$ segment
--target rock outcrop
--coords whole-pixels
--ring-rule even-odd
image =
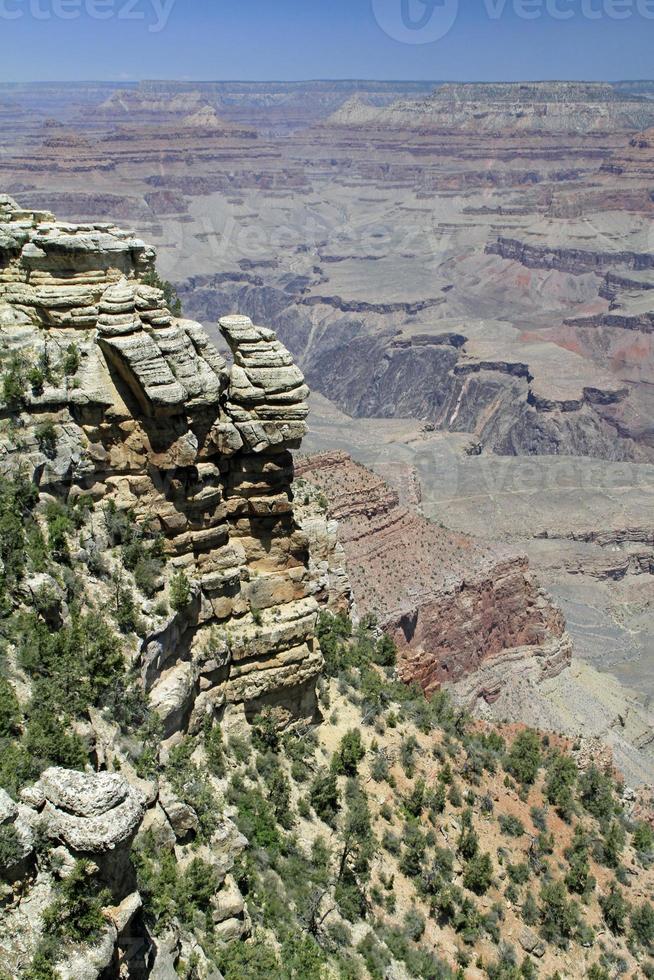
[[[22,453],[40,487],[111,502],[162,532],[171,570],[185,573],[193,591],[187,607],[143,639],[139,658],[144,684],[159,712],[168,736],[200,722],[204,714],[228,703],[245,705],[249,713],[271,699],[287,709],[288,716],[313,714],[313,682],[322,661],[313,633],[315,607],[308,568],[307,539],[294,520],[291,493],[293,466],[289,450],[298,447],[305,430],[308,391],[300,372],[275,334],[238,315],[222,318],[220,327],[234,357],[231,371],[198,323],[171,316],[160,290],[141,281],[153,267],[155,252],[134,235],[109,224],[73,225],[56,222],[51,214],[22,211],[9,197],[0,199],[0,342],[6,352],[26,366],[40,361],[60,367],[67,351],[74,351],[75,370],[24,393],[22,416],[26,437]],[[3,439],[0,463],[5,470],[12,466],[15,446]],[[222,641],[208,653],[208,635],[222,627]],[[52,434],[48,447],[39,436],[39,425]]]
[[[55,898],[55,881],[71,874],[75,861],[81,859],[91,862],[88,867],[107,891],[106,921],[100,937],[89,948],[69,950],[57,967],[58,978],[95,978],[119,962],[121,938],[142,906],[129,856],[130,848],[145,813],[145,798],[123,776],[113,773],[85,773],[51,767],[44,772],[38,782],[23,791],[20,803],[2,808],[9,798],[0,790],[0,815],[4,814],[3,823],[12,824],[23,846],[23,860],[13,875],[27,877],[31,887],[17,889],[5,913],[0,931],[0,957],[4,968],[16,977],[24,974],[43,929],[43,915]],[[41,853],[45,853],[44,840],[53,848],[51,862],[44,861],[37,851],[39,837]]]
[[[133,234],[108,223],[79,225],[57,222],[50,213],[21,210],[10,197],[0,196],[0,332],[4,403],[0,409],[0,473],[28,473],[44,498],[72,504],[82,496],[100,505],[97,548],[111,549],[106,514],[123,514],[132,525],[155,535],[163,550],[163,568],[147,599],[133,580],[140,617],[139,637],[132,631],[132,667],[161,725],[160,760],[183,738],[219,721],[227,728],[241,727],[264,707],[273,706],[280,725],[313,718],[315,710],[315,680],[323,661],[315,635],[317,572],[309,565],[308,538],[294,515],[292,449],[299,447],[306,428],[308,390],[303,376],[273,332],[237,315],[222,317],[220,327],[234,360],[230,369],[199,324],[170,313],[154,272],[154,251]],[[29,887],[12,889],[12,911],[0,941],[17,976],[29,965],[38,944],[44,911],[57,899],[56,879],[36,854],[37,824],[60,853],[65,867],[86,859],[115,904],[104,912],[108,924],[96,944],[66,951],[55,967],[60,978],[117,975],[123,964],[137,976],[141,960],[147,976],[172,975],[181,956],[192,955],[184,930],[155,937],[144,924],[130,848],[138,831],[172,854],[181,872],[198,856],[216,879],[211,914],[215,936],[227,941],[248,933],[246,903],[229,871],[247,842],[221,807],[222,786],[205,773],[214,812],[209,830],[177,779],[139,779],[112,719],[91,707],[83,725],[99,773],[50,768],[15,803],[4,791],[0,797],[0,822],[12,824],[12,876],[29,879]],[[64,590],[52,576],[38,573],[22,582],[20,596],[43,607],[42,616],[56,629],[70,616]],[[110,600],[106,585],[86,571],[99,603]],[[175,583],[181,583],[181,597],[173,598]]]
[[[322,490],[329,503],[329,515],[336,520],[357,607],[360,614],[373,614],[380,625],[396,640],[400,657],[399,673],[406,681],[418,681],[428,694],[446,683],[457,684],[457,695],[471,708],[480,697],[491,702],[511,683],[517,670],[538,682],[561,672],[570,661],[572,646],[561,614],[530,572],[527,559],[508,547],[490,545],[432,524],[411,508],[401,505],[397,494],[382,479],[341,452],[305,457],[298,462],[298,475]]]

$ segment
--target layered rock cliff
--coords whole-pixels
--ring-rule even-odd
[[[144,638],[139,656],[144,681],[170,733],[185,728],[192,717],[226,702],[255,706],[270,696],[311,712],[311,686],[321,664],[312,629],[315,601],[309,596],[307,542],[294,521],[290,492],[292,461],[289,450],[298,446],[305,431],[307,389],[290,356],[271,332],[238,315],[221,319],[220,327],[235,359],[231,371],[198,324],[170,316],[161,291],[140,281],[153,266],[154,252],[135,236],[109,225],[58,225],[48,213],[23,212],[5,197],[0,235],[0,312],[3,348],[26,365],[42,360],[57,366],[74,344],[80,363],[75,373],[26,393],[22,416],[26,431],[20,450],[40,487],[113,503],[162,533],[171,568],[185,571],[192,585],[189,609]],[[211,658],[204,657],[207,630],[230,621],[231,636]],[[39,442],[34,423],[53,428],[51,449]],[[19,449],[4,439],[2,466],[10,468]]]
[[[372,615],[398,645],[400,674],[407,682],[418,681],[429,695],[446,683],[456,684],[462,700],[472,709],[480,697],[490,702],[514,682],[516,674],[527,674],[535,683],[558,674],[569,664],[572,647],[561,613],[541,588],[530,570],[527,559],[508,547],[483,544],[471,537],[449,531],[426,520],[412,508],[401,504],[397,493],[378,476],[343,453],[333,452],[302,458],[296,467],[299,477],[320,488],[329,502],[329,515],[336,519],[358,613]],[[341,572],[338,552],[333,554],[333,579],[337,582]]]
[[[168,976],[183,953],[195,956],[177,919],[156,935],[142,906],[127,852],[138,830],[140,865],[159,875],[162,855],[174,856],[175,875],[199,874],[212,883],[211,932],[225,941],[248,933],[243,899],[229,872],[246,842],[223,807],[223,788],[206,762],[210,744],[218,753],[221,733],[242,730],[263,710],[274,710],[278,726],[314,717],[315,681],[323,661],[314,632],[318,583],[308,560],[308,539],[295,520],[292,496],[293,456],[305,432],[308,390],[301,373],[274,333],[241,316],[225,316],[219,324],[234,361],[230,368],[198,324],[171,314],[154,267],[155,254],[141,239],[110,224],[67,225],[46,212],[23,211],[5,195],[0,198],[0,347],[2,362],[2,406],[0,410],[0,477],[6,528],[26,540],[19,524],[28,520],[42,557],[16,565],[4,541],[0,571],[3,645],[8,640],[10,685],[2,690],[12,717],[0,740],[2,778],[12,781],[19,809],[10,801],[0,823],[22,821],[20,830],[7,830],[14,866],[0,869],[19,885],[9,890],[12,912],[0,934],[0,949],[17,976],[42,954],[40,940],[58,900],[57,878],[90,877],[103,901],[117,907],[114,926],[95,930],[96,947],[54,959],[58,977],[94,977],[123,965],[130,975]],[[35,825],[61,846],[66,875],[33,842]],[[39,697],[49,735],[33,748]],[[28,508],[4,506],[17,486],[26,486]],[[89,644],[103,634],[101,658],[87,671]],[[51,760],[84,773],[49,767],[35,787],[28,783]],[[50,635],[56,659],[45,662]],[[136,730],[125,717],[142,715]]]

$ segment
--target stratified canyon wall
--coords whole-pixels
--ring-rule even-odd
[[[519,672],[539,681],[555,676],[569,664],[572,646],[562,616],[530,572],[527,559],[508,547],[490,545],[432,524],[413,509],[400,505],[398,494],[373,472],[353,461],[346,453],[335,452],[306,457],[297,462],[298,477],[322,489],[329,504],[329,515],[338,521],[338,533],[344,552],[353,593],[359,614],[372,614],[398,644],[402,679],[419,682],[428,694],[447,682],[466,682],[461,691],[471,708],[480,697],[491,703]],[[341,572],[336,560],[335,577]]]
[[[13,354],[58,362],[72,343],[79,349],[81,364],[74,378],[28,395],[21,454],[41,488],[85,494],[131,512],[164,534],[170,568],[188,575],[193,595],[188,610],[165,622],[143,640],[139,657],[144,683],[169,735],[195,724],[204,712],[225,702],[242,704],[252,711],[271,698],[290,710],[312,716],[313,681],[322,662],[313,634],[315,601],[310,594],[307,542],[294,521],[290,490],[293,472],[290,449],[298,447],[305,430],[307,390],[301,373],[273,333],[240,316],[225,317],[219,325],[235,359],[231,370],[197,323],[170,316],[160,290],[143,284],[141,277],[153,268],[154,252],[141,240],[110,225],[59,225],[49,213],[24,212],[5,196],[0,227],[0,320],[3,340]],[[52,424],[57,449],[48,455],[39,445],[37,427]],[[230,630],[216,647],[216,629],[228,623]],[[11,452],[4,452],[3,467],[12,466]]]
[[[137,615],[124,637],[123,653],[157,723],[156,757],[165,768],[146,775],[130,753],[112,714],[93,707],[70,727],[84,742],[98,774],[49,767],[36,785],[23,787],[15,802],[0,789],[0,819],[20,848],[15,899],[0,931],[0,957],[17,976],[30,964],[43,932],[43,914],[56,895],[56,880],[36,854],[38,836],[57,844],[67,867],[76,859],[90,860],[113,898],[108,923],[97,943],[58,965],[59,977],[114,975],[122,968],[168,977],[191,941],[179,929],[164,940],[148,931],[129,851],[135,836],[145,832],[182,868],[198,856],[210,868],[216,884],[210,912],[216,937],[229,941],[248,934],[249,922],[243,899],[229,871],[247,842],[216,801],[214,823],[199,836],[199,815],[165,774],[166,759],[186,734],[197,734],[220,722],[226,730],[241,728],[265,707],[274,707],[280,726],[315,717],[315,681],[323,660],[314,632],[318,583],[309,567],[308,539],[294,518],[292,450],[304,436],[308,391],[302,375],[274,333],[241,316],[225,316],[219,326],[234,358],[230,370],[199,324],[171,314],[153,273],[155,254],[141,239],[110,224],[75,225],[57,222],[50,213],[21,210],[8,196],[0,196],[0,346],[4,379],[0,416],[0,474],[12,478],[20,471],[38,487],[42,507],[90,503],[91,525],[69,562],[83,575],[83,591],[94,610],[115,612],[127,594]],[[163,551],[152,589],[145,589],[121,560],[109,527],[112,520],[145,530]],[[70,620],[65,582],[77,572],[57,566],[54,575],[36,574],[25,582],[17,603],[28,610],[44,595],[53,611],[52,630]],[[217,801],[225,790],[204,763],[203,791]],[[28,699],[30,684],[13,661],[8,675]]]

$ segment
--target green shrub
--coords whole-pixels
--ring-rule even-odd
[[[226,980],[267,980],[280,975],[280,964],[274,948],[264,939],[255,934],[254,941],[247,943],[230,943],[218,952],[217,966]]]
[[[73,526],[70,515],[65,507],[59,503],[52,501],[47,504],[45,514],[46,518],[48,547],[52,558],[58,562],[69,564],[70,558],[68,536],[73,531]]]
[[[249,741],[241,736],[233,735],[229,739],[228,743],[229,753],[237,763],[242,764],[247,763],[251,755],[251,746]]]
[[[329,825],[334,826],[336,815],[340,806],[340,796],[334,773],[323,770],[315,776],[310,788],[309,797],[311,805],[319,818]]]
[[[33,697],[27,712],[28,719],[22,743],[30,758],[30,776],[35,779],[45,767],[53,765],[82,770],[88,761],[88,753],[84,743],[78,734],[71,730],[71,717],[59,709],[51,695],[51,687],[44,680],[34,686]]]
[[[57,433],[53,422],[49,420],[38,424],[35,428],[35,438],[40,449],[47,457],[52,458],[56,455],[57,443]]]
[[[9,681],[0,675],[0,738],[5,738],[14,734],[18,731],[21,718],[20,706],[13,687]]]
[[[402,802],[402,807],[407,816],[414,818],[418,818],[421,814],[424,808],[426,800],[426,785],[424,779],[420,778],[416,782],[407,796],[405,796]]]
[[[333,772],[337,774],[343,774],[351,777],[357,774],[359,762],[365,757],[365,751],[362,742],[360,733],[358,729],[354,729],[347,732],[342,738],[338,749],[334,754],[331,761],[331,767]]]
[[[386,969],[389,965],[391,961],[391,957],[387,950],[378,941],[373,932],[369,931],[365,937],[358,943],[357,950],[364,960],[369,977],[373,980],[384,980],[386,973]]]
[[[457,849],[464,860],[469,861],[477,855],[479,847],[479,841],[478,836],[473,827],[463,825],[458,841]]]
[[[316,624],[316,630],[325,662],[325,673],[329,676],[335,677],[347,665],[348,653],[347,641],[351,638],[352,628],[349,618],[343,614],[333,615],[327,612],[320,612]]]
[[[498,822],[501,830],[505,835],[517,838],[525,834],[525,827],[521,820],[517,816],[510,814],[509,815],[501,814],[498,818]]]
[[[205,720],[203,730],[204,744],[207,761],[207,767],[210,773],[215,776],[220,777],[224,776],[225,772],[225,753],[221,727],[217,724],[213,724],[212,718],[208,717]]]
[[[384,667],[395,667],[397,659],[397,650],[394,642],[388,635],[383,635],[381,639],[376,643],[372,657],[373,662]]]
[[[623,933],[624,929],[629,907],[617,883],[613,882],[608,893],[599,899],[599,903],[602,910],[604,921],[613,934]]]
[[[524,922],[528,925],[533,926],[539,921],[539,910],[535,899],[531,891],[528,891],[521,909],[521,915]]]
[[[611,975],[605,967],[598,963],[591,965],[586,974],[587,980],[611,980]]]
[[[378,751],[374,753],[370,766],[370,775],[375,782],[381,782],[387,780],[390,774],[390,767],[387,757],[384,752]]]
[[[392,854],[399,855],[401,851],[401,842],[400,837],[389,829],[383,831],[382,840],[382,847]]]
[[[276,818],[282,827],[289,829],[293,826],[293,818],[290,806],[291,794],[291,789],[290,782],[288,778],[281,768],[277,767],[266,781],[268,790],[268,798]]]
[[[547,813],[545,809],[541,807],[533,806],[530,809],[530,816],[535,828],[542,833],[547,833]]]
[[[492,882],[493,872],[493,866],[491,858],[489,854],[476,854],[467,864],[463,876],[463,882],[464,886],[476,894],[481,895],[485,894]]]
[[[23,474],[18,473],[11,479],[0,476],[0,582],[3,588],[12,591],[24,573],[25,563],[25,523],[31,520],[31,514],[38,499],[38,490]]]
[[[620,857],[624,849],[626,837],[625,832],[622,826],[617,820],[613,820],[606,827],[601,845],[601,859],[604,864],[611,868],[618,868],[620,861]]]
[[[579,907],[575,902],[568,900],[565,887],[563,881],[554,881],[543,884],[540,893],[540,911],[541,931],[543,936],[547,941],[563,948],[567,946],[569,940],[573,938],[580,925]]]
[[[134,568],[134,578],[137,588],[148,597],[152,598],[158,590],[160,584],[161,562],[153,558],[146,556],[139,558]]]
[[[98,939],[107,924],[101,910],[110,900],[110,894],[101,888],[95,875],[96,869],[89,861],[77,860],[72,871],[61,883],[59,894],[54,903],[43,914],[44,932],[49,935],[76,943],[91,943]]]
[[[21,407],[24,401],[27,390],[27,382],[25,364],[23,358],[19,355],[15,354],[10,358],[8,366],[3,375],[2,385],[3,399],[4,403],[10,408],[15,410]]]
[[[40,395],[43,391],[46,379],[44,373],[38,365],[34,365],[27,370],[27,379],[32,390],[35,395]]]
[[[634,831],[632,841],[634,849],[639,853],[650,854],[654,851],[654,831],[648,823],[641,821],[637,825]]]
[[[10,871],[23,857],[24,851],[18,834],[13,824],[0,825],[0,877]]]
[[[556,807],[558,813],[566,820],[570,818],[574,805],[573,788],[577,778],[577,766],[573,759],[568,755],[556,753],[549,764],[544,789],[544,794],[547,801]]]
[[[206,910],[219,885],[219,878],[217,870],[198,857],[194,857],[180,878],[180,886],[178,892],[178,908],[181,918],[187,921],[191,921],[193,909]]]
[[[191,596],[191,586],[188,578],[184,572],[180,570],[173,575],[170,585],[169,598],[171,608],[175,611],[179,612],[187,608],[190,602]]]
[[[252,741],[255,747],[262,751],[268,751],[277,752],[279,748],[281,739],[279,728],[279,719],[275,713],[271,708],[264,708],[260,713],[255,716],[252,722]]]
[[[513,864],[509,863],[507,866],[507,872],[510,879],[513,883],[521,885],[526,883],[529,879],[531,875],[531,870],[527,862],[523,862],[518,864]]]
[[[194,810],[198,818],[199,824],[198,836],[207,841],[215,831],[219,821],[220,809],[217,798],[202,770],[190,759],[195,748],[192,739],[188,737],[171,749],[165,773],[173,788],[180,799]]]
[[[540,740],[536,732],[528,729],[519,733],[514,740],[510,750],[505,759],[505,768],[515,779],[524,784],[533,784],[537,776],[541,761]]]
[[[590,876],[589,849],[589,839],[581,825],[576,825],[571,845],[564,852],[569,862],[569,867],[564,879],[568,890],[580,894],[585,894],[594,888],[595,880]]]
[[[404,847],[400,863],[400,869],[408,878],[417,878],[423,873],[423,864],[427,845],[424,835],[417,824],[412,822],[405,826],[403,838]]]
[[[75,375],[79,369],[81,362],[81,356],[79,348],[75,343],[70,343],[67,348],[62,361],[62,365],[64,373],[68,378]]]
[[[414,906],[405,913],[404,920],[404,932],[412,942],[418,942],[422,937],[425,931],[426,925],[426,919]]]
[[[163,292],[164,301],[167,308],[174,317],[182,317],[182,303],[176,289],[172,283],[162,278],[156,270],[151,270],[141,275],[141,282],[145,285],[159,289]]]
[[[415,771],[415,755],[418,748],[418,743],[414,736],[410,735],[402,740],[400,747],[400,761],[406,775],[409,779],[413,778]]]
[[[601,772],[595,766],[591,766],[588,770],[579,777],[578,785],[580,800],[587,811],[599,819],[607,819],[613,814],[615,807],[612,779]]]
[[[633,935],[637,943],[648,950],[654,950],[654,905],[648,901],[644,901],[643,903],[632,908],[630,921]]]

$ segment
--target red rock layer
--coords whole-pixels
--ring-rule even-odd
[[[568,663],[569,649],[563,616],[531,575],[527,559],[502,546],[488,547],[469,537],[441,528],[414,511],[400,506],[397,494],[374,473],[353,461],[348,455],[334,451],[298,460],[297,474],[320,488],[330,502],[330,516],[339,520],[339,537],[343,546],[356,605],[361,614],[372,613],[396,641],[400,654],[400,674],[407,681],[417,680],[428,693],[437,689],[444,682],[455,682],[477,670],[483,664],[511,650],[525,657],[543,657],[542,669],[551,677]],[[477,695],[493,697],[483,689]]]

